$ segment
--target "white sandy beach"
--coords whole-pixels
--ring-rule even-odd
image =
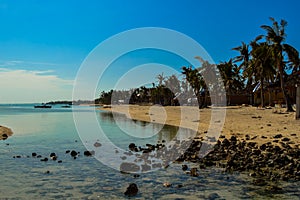
[[[259,143],[263,143],[275,140],[274,136],[278,134],[282,134],[283,138],[286,137],[290,139],[292,145],[299,145],[300,139],[300,120],[295,120],[295,113],[285,113],[284,108],[260,109],[254,107],[238,106],[226,107],[226,114],[224,126],[222,128],[222,116],[220,120],[218,117],[211,118],[213,109],[209,108],[200,110],[196,107],[186,106],[169,106],[165,107],[159,106],[115,105],[110,108],[100,108],[103,110],[111,111],[125,114],[127,117],[138,120],[157,123],[166,124],[188,128],[198,131],[200,135],[204,135],[208,129],[210,122],[212,126],[216,126],[221,128],[221,134],[230,137],[234,135],[241,139],[245,139],[246,135],[249,135],[250,141],[254,141]]]

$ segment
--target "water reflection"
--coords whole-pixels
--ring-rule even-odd
[[[99,120],[100,118],[99,124],[107,122],[117,124],[123,127],[118,127],[123,130],[123,133],[127,131],[129,129],[131,133],[140,131],[143,132],[148,132],[147,136],[148,135],[152,137],[148,137],[148,139],[153,140],[153,136],[154,137],[156,141],[155,142],[159,141],[160,142],[164,140],[164,141],[169,142],[173,140],[177,137],[178,140],[178,136],[180,136],[180,138],[189,138],[195,135],[197,133],[196,132],[190,129],[181,128],[176,126],[173,126],[165,124],[151,123],[149,122],[132,119],[127,118],[125,114],[114,113],[110,112],[99,112]],[[134,136],[139,136],[139,132],[138,134]],[[136,138],[133,139],[136,140]]]

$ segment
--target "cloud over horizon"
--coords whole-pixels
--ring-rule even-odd
[[[45,102],[55,100],[71,100],[72,98],[73,80],[68,80],[60,78],[56,75],[51,70],[37,71],[18,69],[14,69],[14,70],[6,68],[0,68],[0,103],[32,103]]]

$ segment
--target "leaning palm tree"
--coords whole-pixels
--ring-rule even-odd
[[[289,45],[284,43],[284,42],[286,38],[285,27],[287,26],[287,22],[285,20],[281,20],[279,24],[274,18],[270,18],[273,24],[272,26],[264,25],[261,26],[261,28],[267,31],[266,35],[265,36],[266,40],[272,49],[274,61],[277,69],[279,73],[281,89],[282,90],[285,101],[287,108],[287,112],[292,112],[294,111],[292,107],[291,102],[286,90],[285,89],[285,78],[284,76],[286,68],[284,53],[286,53],[290,59],[289,60],[291,63],[295,62],[295,60],[290,58],[294,57],[291,52],[295,52],[296,51],[293,47]]]

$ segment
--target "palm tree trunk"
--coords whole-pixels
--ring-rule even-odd
[[[281,67],[279,68],[280,78],[281,88],[285,101],[287,110],[285,111],[288,112],[294,112],[290,99],[285,89],[284,84],[283,75],[283,71]]]
[[[297,85],[296,94],[296,119],[299,120],[300,120],[300,85]]]
[[[264,107],[264,98],[263,85],[263,79],[261,79],[261,107]]]

